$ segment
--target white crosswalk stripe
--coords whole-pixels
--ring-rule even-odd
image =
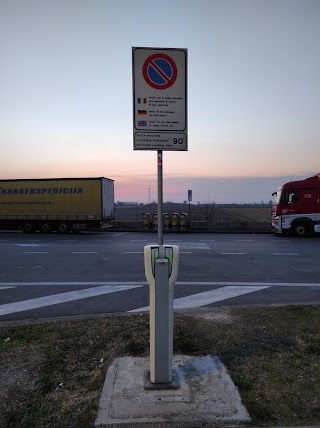
[[[191,308],[205,306],[210,304],[228,299],[242,295],[258,291],[269,288],[269,286],[227,286],[221,288],[200,293],[194,294],[182,298],[174,299],[174,309]],[[140,312],[149,310],[149,306],[144,307],[129,311],[130,312]]]
[[[69,302],[82,299],[106,294],[113,293],[125,290],[134,288],[141,287],[141,285],[131,286],[117,285],[119,286],[103,286],[63,293],[31,299],[26,300],[12,303],[5,304],[0,306],[0,316],[1,316],[33,309],[37,309],[43,307]]]
[[[235,286],[226,286],[218,289],[192,295],[180,298],[174,300],[174,309],[190,308],[199,307],[225,300],[242,295],[259,291],[269,288],[268,286],[241,286],[243,287]]]
[[[143,287],[149,284],[145,281],[134,281],[128,282],[124,281],[104,282],[74,282],[0,282],[0,291],[4,293],[9,289],[18,287],[47,286],[51,287],[58,286],[89,286],[92,288],[88,288],[19,301],[0,305],[0,316],[8,315],[29,310],[41,308],[107,294]],[[218,282],[210,281],[206,282],[188,281],[177,281],[175,286],[211,286],[216,287],[215,289],[193,294],[183,297],[174,300],[174,308],[176,309],[201,307],[233,298],[275,287],[313,287],[320,288],[320,283],[297,283],[243,282]],[[149,306],[130,310],[127,312],[141,312],[149,310]],[[134,306],[134,301],[131,305]]]

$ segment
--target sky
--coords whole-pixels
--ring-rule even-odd
[[[243,203],[269,201],[273,192],[284,182],[307,177],[320,172],[320,0],[314,0],[83,0],[0,0],[0,179],[72,177],[107,177],[115,180],[115,200],[145,202],[157,199],[157,151],[133,150],[133,116],[132,47],[181,48],[188,50],[188,151],[163,151],[163,200],[181,202],[187,199],[188,189],[193,190],[193,203]]]

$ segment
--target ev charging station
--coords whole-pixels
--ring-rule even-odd
[[[157,384],[159,383],[164,384],[172,382],[173,335],[173,301],[174,285],[178,277],[179,259],[179,248],[176,246],[157,246],[149,245],[144,247],[144,255],[145,273],[150,289],[150,382]]]
[[[187,151],[187,49],[140,48],[135,46],[132,50],[133,90],[133,124],[134,150],[157,150],[158,202],[158,245],[147,245],[144,249],[144,257],[145,273],[150,289],[150,370],[145,383],[145,389],[177,388],[177,384],[173,379],[172,365],[173,355],[173,303],[174,285],[178,277],[179,261],[179,248],[174,245],[163,245],[163,150],[174,151]]]

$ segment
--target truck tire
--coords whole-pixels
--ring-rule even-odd
[[[57,228],[57,232],[61,234],[69,233],[70,229],[68,223],[64,222],[60,222],[62,223],[58,223]]]
[[[28,223],[28,222],[23,225],[23,232],[27,234],[30,234],[35,232],[35,227],[33,223]]]
[[[293,231],[295,236],[300,237],[305,237],[309,235],[309,228],[306,222],[300,222],[293,225]]]
[[[43,233],[48,234],[52,232],[52,229],[50,223],[44,222],[46,223],[42,223],[40,227],[40,232]]]

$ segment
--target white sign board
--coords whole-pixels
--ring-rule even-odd
[[[179,49],[141,48],[135,46],[132,50],[133,70],[133,124],[134,150],[187,150],[187,49]]]

